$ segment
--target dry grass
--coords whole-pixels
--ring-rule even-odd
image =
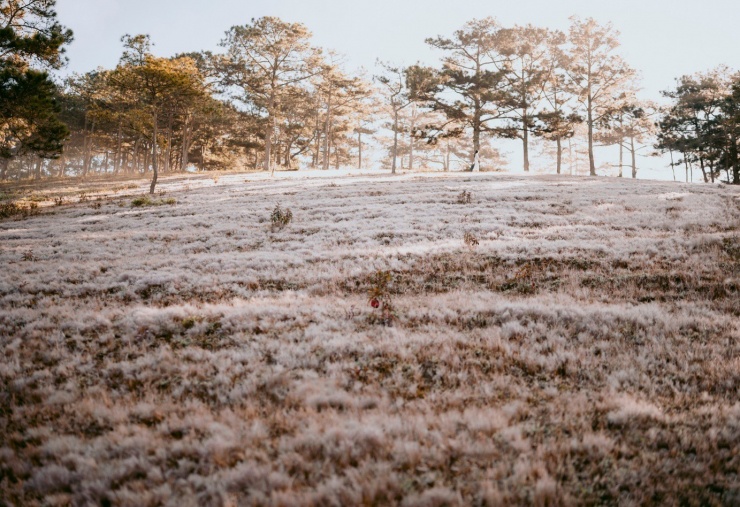
[[[0,259],[6,267],[0,282],[0,500],[9,505],[611,505],[737,505],[740,501],[740,235],[740,197],[735,190],[593,179],[559,194],[558,185],[582,180],[481,176],[463,183],[475,189],[476,202],[462,207],[451,201],[448,187],[467,175],[438,180],[376,180],[342,183],[327,193],[325,180],[244,182],[222,176],[217,184],[177,191],[177,207],[63,206],[57,214],[0,222]],[[265,225],[278,198],[297,211],[295,220],[277,235]],[[669,190],[687,193],[678,210],[675,203],[654,202]],[[469,249],[460,239],[461,223],[478,242]]]

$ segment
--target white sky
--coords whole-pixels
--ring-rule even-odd
[[[567,29],[570,16],[593,17],[602,22],[611,21],[621,33],[622,56],[643,75],[643,97],[659,101],[660,91],[671,87],[676,77],[724,64],[740,70],[740,31],[736,28],[740,17],[740,0],[517,0],[373,0],[365,2],[350,0],[56,0],[60,21],[75,31],[75,41],[68,49],[70,64],[65,72],[86,72],[99,66],[114,67],[121,53],[120,37],[124,34],[148,33],[155,44],[154,52],[162,57],[181,52],[205,50],[219,51],[218,43],[230,26],[249,23],[250,19],[272,14],[285,20],[304,23],[314,33],[314,44],[346,54],[350,68],[366,67],[372,73],[377,58],[405,65],[418,61],[435,64],[438,58],[424,43],[424,38],[450,34],[470,19],[494,16],[505,26],[530,23],[549,28]]]

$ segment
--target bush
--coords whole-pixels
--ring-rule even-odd
[[[368,294],[368,301],[371,307],[379,312],[379,316],[374,314],[371,318],[371,322],[378,322],[384,325],[391,325],[396,316],[390,286],[392,279],[392,275],[390,271],[384,271],[380,270],[371,276]]]
[[[472,192],[463,190],[457,197],[457,203],[460,204],[471,204],[472,202]]]
[[[140,207],[149,206],[153,204],[153,203],[152,199],[148,196],[144,196],[136,198],[131,202],[132,207]]]
[[[12,202],[0,203],[0,218],[8,218],[16,216],[25,217],[38,214],[39,208],[37,202],[30,202],[27,206],[19,205],[18,203],[11,201]]]
[[[464,239],[463,237],[464,242],[469,248],[473,249],[479,245],[479,239],[472,233],[468,231],[467,230],[464,234]]]
[[[273,230],[277,229],[281,229],[288,225],[291,221],[293,217],[292,211],[288,207],[284,210],[281,208],[279,202],[272,212],[270,217],[271,225]]]
[[[159,206],[164,205],[174,205],[178,202],[173,198],[169,198],[165,200],[153,200],[150,196],[146,195],[141,197],[136,198],[131,202],[131,206],[134,207]]]

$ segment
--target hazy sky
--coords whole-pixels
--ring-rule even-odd
[[[675,77],[723,64],[740,69],[740,0],[505,0],[370,0],[362,2],[351,0],[58,0],[59,19],[75,31],[75,41],[68,50],[70,64],[67,71],[85,72],[99,66],[114,67],[121,52],[120,38],[123,34],[149,33],[155,44],[155,53],[161,56],[196,50],[219,50],[218,43],[229,26],[248,23],[251,18],[273,15],[289,21],[303,22],[313,32],[315,44],[346,54],[351,68],[363,66],[372,70],[377,57],[400,64],[435,61],[435,54],[423,43],[426,37],[450,34],[469,19],[494,16],[504,25],[532,23],[544,27],[567,29],[570,15],[591,16],[602,22],[611,21],[621,33],[622,51],[628,62],[642,73],[645,98],[658,99],[658,92],[671,86]]]

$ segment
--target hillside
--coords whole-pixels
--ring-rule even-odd
[[[383,176],[296,172],[270,178],[260,174],[165,178],[153,203],[133,200],[144,193],[130,184],[109,192],[66,189],[67,204],[52,206],[53,189],[38,190],[41,206],[28,216],[0,220],[0,492],[13,505],[380,505],[738,504],[740,494],[740,188],[598,178],[461,174]],[[285,227],[270,219],[277,205],[293,214]]]

